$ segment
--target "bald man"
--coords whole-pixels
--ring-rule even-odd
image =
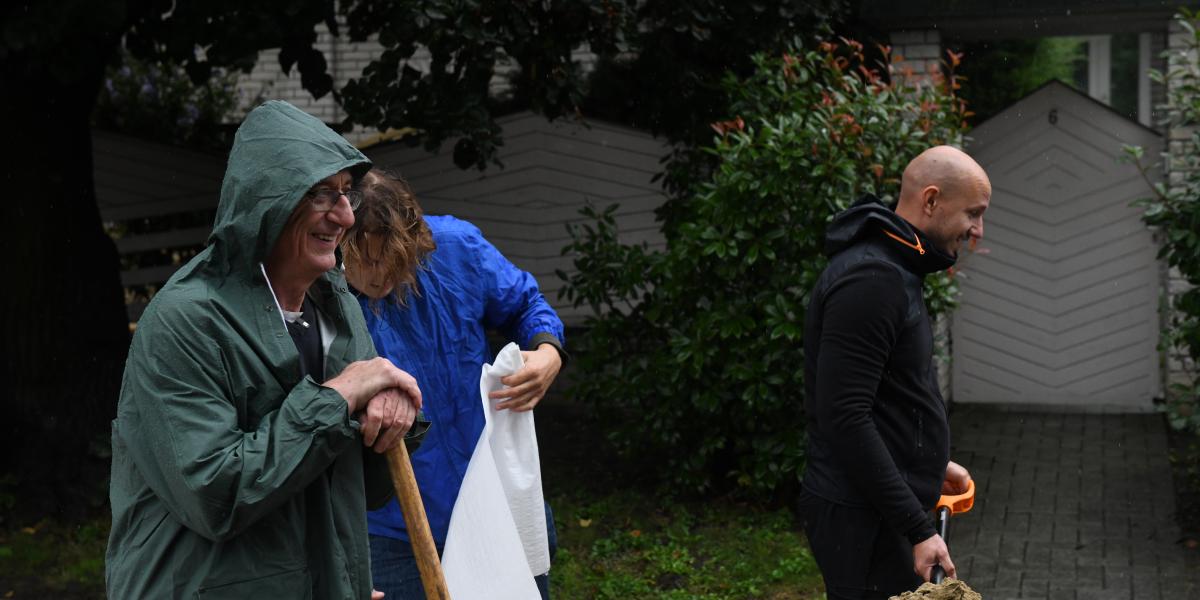
[[[992,195],[988,177],[977,163],[960,150],[943,145],[924,151],[906,167],[895,212],[870,195],[836,216],[827,231],[825,251],[831,260],[811,294],[805,325],[805,370],[808,461],[798,502],[812,550],[825,579],[828,599],[887,598],[918,587],[939,562],[952,578],[956,573],[945,543],[935,531],[930,515],[939,494],[964,492],[970,477],[965,469],[949,460],[949,424],[933,361],[933,336],[921,289],[925,275],[952,267],[962,242],[983,236],[983,216]]]

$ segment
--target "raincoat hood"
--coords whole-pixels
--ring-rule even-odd
[[[882,203],[876,196],[868,194],[863,196],[847,209],[837,214],[827,230],[824,251],[827,256],[831,257],[841,252],[868,235],[883,235],[894,241],[900,255],[911,270],[922,275],[947,269],[955,264],[956,259],[937,248],[922,232]]]
[[[222,273],[245,271],[258,272],[258,263],[263,262],[303,195],[318,182],[347,168],[356,181],[370,169],[370,162],[360,151],[318,119],[284,101],[267,102],[250,112],[236,133],[223,182],[218,210],[208,245],[213,249],[207,265]]]

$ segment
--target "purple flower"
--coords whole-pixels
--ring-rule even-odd
[[[142,95],[151,95],[155,93],[156,89],[154,85],[150,81],[145,81],[142,86],[140,90]]]

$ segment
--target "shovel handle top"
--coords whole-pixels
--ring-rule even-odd
[[[962,494],[956,495],[942,495],[937,503],[937,508],[948,508],[953,513],[959,513],[968,512],[973,507],[975,495],[975,485],[973,480],[968,480],[968,490]]]

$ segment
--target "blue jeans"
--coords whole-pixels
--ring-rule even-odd
[[[369,535],[372,580],[374,589],[385,593],[385,600],[425,600],[424,590],[410,541],[381,536]],[[545,507],[549,553],[552,561],[557,549],[557,537],[551,509],[547,503]],[[534,577],[534,579],[543,600],[549,600],[549,581],[548,574]],[[440,558],[444,549],[443,545],[437,545],[437,551]]]

